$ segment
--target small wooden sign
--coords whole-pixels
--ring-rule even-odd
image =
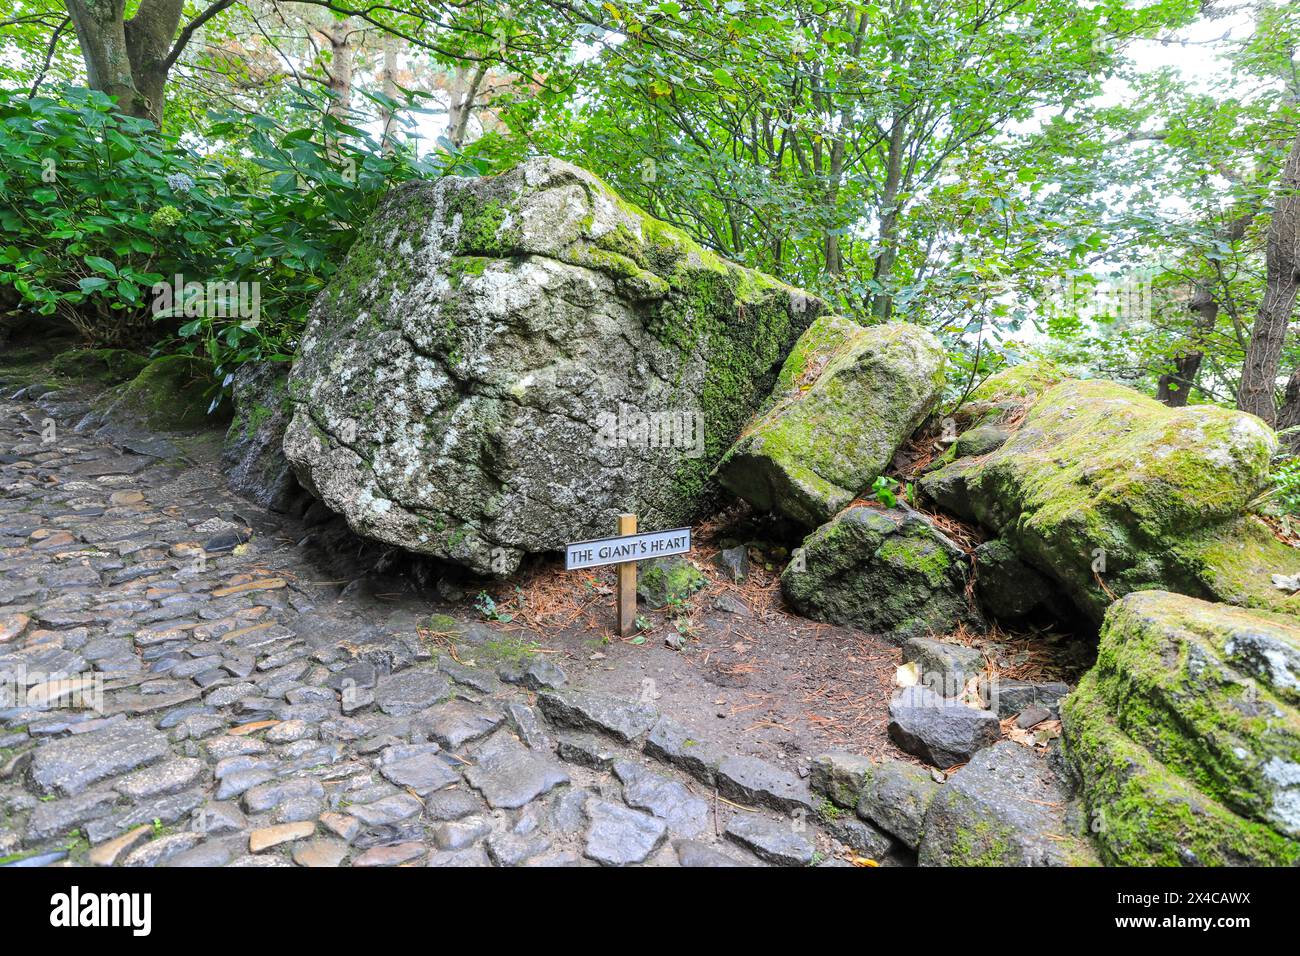
[[[691,546],[691,529],[687,527],[655,532],[637,533],[637,516],[633,514],[620,514],[618,518],[617,537],[576,542],[566,545],[565,562],[566,571],[618,564],[616,596],[619,635],[628,636],[635,630],[636,608],[636,562],[690,552]]]

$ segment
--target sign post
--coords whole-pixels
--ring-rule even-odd
[[[617,627],[619,635],[623,637],[629,636],[635,628],[637,592],[637,566],[635,560],[617,564],[616,600],[617,604]],[[638,525],[637,515],[624,513],[618,516],[617,531],[620,536],[628,536],[636,533]]]
[[[618,516],[616,537],[571,543],[566,546],[566,571],[611,565],[617,565],[616,590],[617,629],[620,636],[626,637],[636,629],[637,561],[690,552],[691,546],[691,529],[687,527],[655,532],[638,533],[638,515],[625,513]]]

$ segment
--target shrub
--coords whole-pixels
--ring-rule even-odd
[[[313,119],[312,127],[288,128],[264,114],[213,113],[205,155],[159,133],[149,122],[114,113],[110,99],[98,92],[69,86],[50,98],[0,90],[0,302],[10,309],[65,316],[93,344],[140,348],[149,345],[206,356],[226,385],[238,364],[253,358],[286,358],[292,353],[312,299],[334,271],[372,208],[391,185],[412,178],[475,171],[453,155],[416,161],[406,150],[387,151],[366,131],[324,114],[313,94],[291,88],[283,115]]]

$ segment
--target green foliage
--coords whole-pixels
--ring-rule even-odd
[[[159,134],[148,122],[114,113],[109,98],[98,92],[68,86],[53,97],[0,92],[0,218],[5,238],[0,251],[0,288],[12,289],[13,308],[69,319],[92,343],[141,347],[155,343],[208,357],[225,383],[236,366],[251,358],[289,358],[313,297],[332,274],[376,202],[392,184],[415,177],[434,177],[461,166],[456,160],[414,159],[403,150],[384,152],[369,134],[328,114],[318,125],[287,128],[261,114],[241,112],[212,113],[206,155]],[[322,104],[313,94],[293,90],[290,112],[304,120]]]
[[[1286,515],[1300,517],[1300,457],[1286,457],[1274,463],[1270,476],[1270,484],[1268,498],[1278,511]]]

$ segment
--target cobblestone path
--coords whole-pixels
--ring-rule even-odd
[[[266,514],[227,492],[215,466],[131,453],[73,430],[81,409],[73,399],[57,394],[0,400],[0,859],[9,864],[333,866],[578,864],[727,865],[836,863],[847,841],[870,853],[875,835],[858,820],[834,824],[837,840],[824,831],[805,781],[756,758],[723,754],[647,704],[593,695],[569,686],[559,666],[502,648],[498,632],[479,622],[451,623],[419,634],[428,612],[404,606],[378,608],[328,582],[300,544],[301,526]]]

